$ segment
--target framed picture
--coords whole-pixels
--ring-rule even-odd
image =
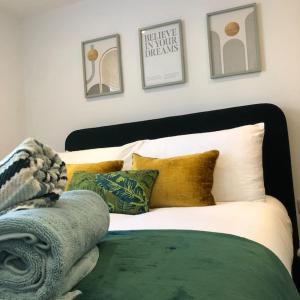
[[[82,49],[84,81],[85,96],[88,98],[119,93],[123,92],[122,70],[121,65],[121,59],[120,36],[117,34],[82,42]]]
[[[218,78],[228,76],[259,72],[261,71],[260,52],[258,32],[256,4],[247,5],[207,14],[207,23],[210,59],[210,66],[211,78]]]
[[[165,23],[144,28],[139,29],[140,49],[142,80],[142,84],[144,89],[177,84],[185,82],[184,58],[183,47],[182,24],[180,19],[174,21]]]

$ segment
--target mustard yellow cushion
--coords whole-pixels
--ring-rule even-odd
[[[66,165],[67,171],[67,182],[66,191],[68,188],[70,183],[71,183],[73,175],[75,172],[79,172],[100,173],[106,173],[119,171],[122,169],[124,161],[120,160],[116,160],[114,161],[107,161],[96,163],[75,164],[68,164]]]
[[[160,171],[153,189],[150,201],[150,207],[154,208],[163,207],[179,207],[215,205],[214,198],[211,192],[213,184],[213,174],[216,162],[220,151],[214,150],[202,153],[175,157],[163,159],[144,157],[134,153],[133,156],[133,169],[137,170],[146,169],[154,169]]]

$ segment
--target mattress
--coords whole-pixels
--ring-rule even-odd
[[[162,208],[152,209],[149,213],[138,215],[111,214],[110,231],[167,229],[174,230],[190,230],[216,232],[230,234],[246,238],[256,242],[270,249],[281,261],[291,274],[293,255],[292,224],[285,208],[278,200],[271,196],[267,196],[265,201],[219,202],[215,206],[199,207],[184,207]]]

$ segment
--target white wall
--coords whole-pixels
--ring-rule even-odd
[[[162,1],[132,0],[113,0],[107,1],[87,0],[27,20],[23,25],[24,33],[24,73],[26,102],[26,133],[54,146],[59,150],[63,150],[65,138],[70,131],[80,128],[97,126],[201,111],[260,102],[271,102],[278,105],[285,111],[288,120],[295,182],[296,195],[300,196],[300,138],[298,128],[300,128],[300,20],[299,16],[300,0],[258,0],[260,33],[262,42],[263,72],[255,74],[216,80],[211,80],[209,74],[208,50],[206,28],[206,13],[249,3],[249,0],[166,0]],[[175,19],[183,19],[186,49],[187,84],[144,91],[141,87],[137,28]],[[121,37],[124,84],[125,90],[124,94],[104,97],[87,101],[83,94],[82,66],[80,45],[81,41],[114,33],[120,33]]]
[[[18,143],[20,142],[24,135],[24,126],[23,91],[22,87],[23,85],[22,76],[21,43],[20,24],[16,18],[0,12],[0,92],[0,105],[1,109],[0,126],[0,135],[1,139],[0,148],[0,160]]]

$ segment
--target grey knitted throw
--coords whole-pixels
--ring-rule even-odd
[[[80,293],[76,290],[62,298],[70,290],[96,266],[99,255],[97,244],[107,232],[109,225],[109,213],[107,205],[101,197],[92,191],[80,191],[64,192],[58,201],[52,207],[31,209],[15,211],[11,211],[0,217],[0,300],[40,300],[71,299]],[[87,299],[83,295],[82,299]]]

